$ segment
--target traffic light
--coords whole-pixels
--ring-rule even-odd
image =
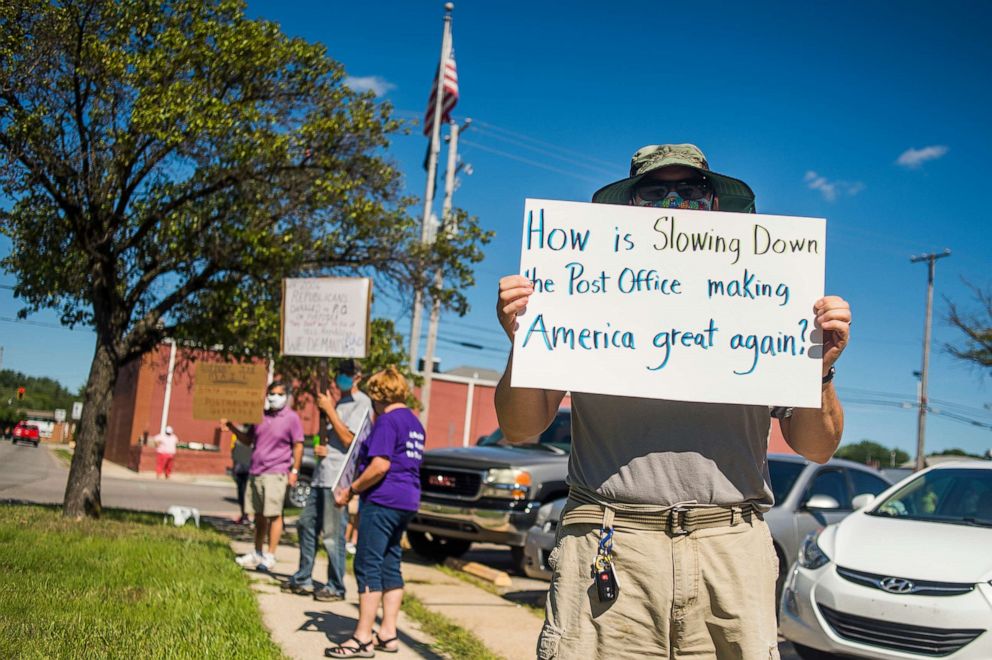
[[[23,400],[26,392],[25,387],[22,386],[17,389],[17,399],[19,400]]]

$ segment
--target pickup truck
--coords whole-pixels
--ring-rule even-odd
[[[522,570],[527,532],[535,522],[539,507],[567,495],[566,475],[571,441],[571,412],[562,408],[545,432],[528,443],[507,444],[500,429],[480,439],[476,446],[426,451],[421,468],[421,504],[407,531],[407,537],[415,552],[430,559],[442,559],[449,556],[460,556],[475,542],[503,544],[511,548],[515,565]]]

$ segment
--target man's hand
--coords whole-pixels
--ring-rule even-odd
[[[849,341],[852,318],[850,306],[845,300],[837,296],[826,296],[814,303],[815,326],[823,331],[823,340],[822,375],[826,375],[845,349]]]
[[[315,456],[322,458],[326,457],[329,453],[329,449],[327,445],[319,444],[313,448]]]
[[[320,409],[330,416],[330,411],[334,410],[342,397],[342,392],[335,382],[331,382],[329,389],[323,393],[318,393],[317,398],[317,403]]]
[[[347,506],[352,496],[350,488],[337,488],[334,493],[334,500],[337,507],[341,508]]]
[[[288,476],[288,486],[293,487],[297,485],[298,479],[298,474],[291,471]]]
[[[501,326],[511,342],[518,327],[517,317],[525,313],[529,297],[534,291],[531,281],[522,275],[510,275],[500,279],[497,306],[497,316]]]

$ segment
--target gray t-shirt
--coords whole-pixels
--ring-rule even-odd
[[[569,463],[569,481],[606,498],[622,502],[668,506],[694,501],[699,504],[732,505],[750,501],[762,510],[772,507],[773,497],[768,475],[767,446],[770,427],[769,407],[765,406],[696,403],[579,393],[572,393],[572,447]]]
[[[345,460],[346,450],[336,432],[328,425],[328,455],[319,460],[311,486],[329,488],[334,487],[334,480]],[[336,411],[344,424],[353,433],[357,433],[366,413],[371,413],[372,406],[371,401],[367,395],[359,391],[354,394],[345,394],[336,406]]]

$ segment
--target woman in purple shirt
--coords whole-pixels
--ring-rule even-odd
[[[411,391],[404,377],[395,368],[391,367],[373,375],[367,382],[366,388],[376,414],[376,421],[371,434],[359,449],[358,473],[349,490],[336,493],[337,506],[345,506],[354,494],[361,497],[358,529],[359,535],[354,567],[360,598],[359,620],[353,636],[342,644],[325,650],[327,657],[374,657],[374,650],[395,653],[398,648],[396,623],[402,599],[404,583],[400,571],[401,553],[400,540],[420,501],[420,470],[425,438],[424,428],[405,402],[411,397]],[[384,610],[378,634],[372,631],[380,601]]]

